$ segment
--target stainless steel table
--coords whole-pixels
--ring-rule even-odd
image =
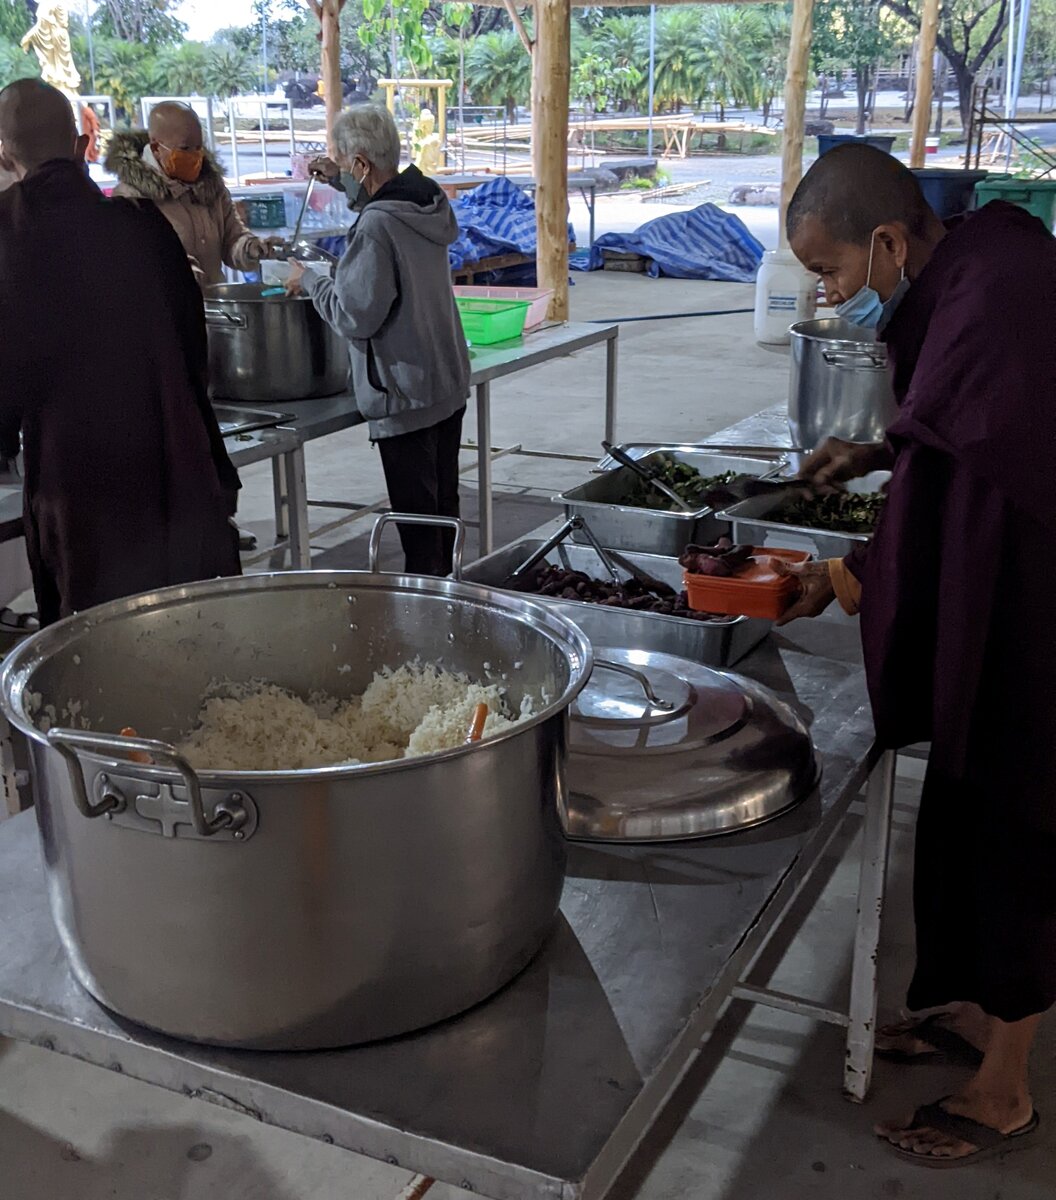
[[[744,672],[774,688],[808,717],[825,772],[815,798],[768,825],[715,841],[642,847],[573,846],[560,922],[538,959],[497,997],[458,1019],[393,1042],[335,1052],[283,1054],[237,1052],[198,1047],[151,1034],[105,1012],[72,981],[50,918],[32,814],[0,823],[0,1032],[259,1119],[502,1200],[586,1200],[603,1195],[655,1119],[734,994],[824,1016],[792,997],[777,997],[743,983],[763,946],[832,839],[868,776],[872,735],[856,628],[823,618],[775,635],[742,664]],[[866,822],[871,848],[864,854],[855,989],[872,1000],[851,1008],[851,1060],[861,1063],[875,1013],[875,935],[890,802],[891,758],[874,773]],[[851,1090],[864,1095],[868,1063],[862,1076],[849,1078]]]
[[[602,344],[606,347],[604,438],[615,441],[617,408],[617,356],[619,325],[553,324],[518,340],[471,350],[471,385],[475,395],[477,431],[477,468],[479,499],[479,535],[482,555],[493,550],[493,487],[492,464],[495,454],[491,444],[491,384],[497,380]],[[303,444],[364,423],[350,392],[329,398],[276,405],[295,414],[293,420],[279,429],[261,431],[262,443],[291,431]],[[276,458],[274,469],[276,492],[277,538],[286,537],[283,513],[289,513],[292,523],[307,531],[307,508],[309,504],[366,513],[379,506],[364,506],[336,500],[308,500],[306,496],[286,496],[281,475],[286,466]],[[295,553],[291,528],[291,563],[295,568],[308,569],[311,564],[306,534],[299,543],[300,551]],[[501,453],[519,452],[519,446]],[[303,456],[299,468],[303,481]]]

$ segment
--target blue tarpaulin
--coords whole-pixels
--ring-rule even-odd
[[[744,282],[753,282],[765,249],[737,216],[709,203],[683,213],[672,213],[651,220],[632,233],[607,233],[597,238],[591,249],[587,267],[572,264],[579,269],[596,270],[603,266],[603,250],[637,254],[649,259],[648,274],[655,278],[662,275],[676,278]]]
[[[497,177],[459,196],[452,204],[460,229],[459,239],[448,249],[451,268],[458,268],[485,258],[513,253],[534,256],[536,251],[536,213],[534,199],[518,186],[503,177]],[[575,241],[574,227],[569,224],[569,242]]]

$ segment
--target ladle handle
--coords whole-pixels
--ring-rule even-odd
[[[371,574],[377,574],[382,533],[387,525],[394,522],[402,524],[432,527],[452,528],[455,532],[453,552],[452,577],[459,582],[462,577],[464,548],[465,544],[465,525],[460,519],[446,516],[398,513],[386,513],[379,516],[371,533],[368,549],[368,569]]]

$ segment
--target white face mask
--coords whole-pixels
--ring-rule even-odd
[[[836,306],[835,311],[837,316],[861,327],[877,330],[882,330],[890,320],[898,304],[904,296],[909,286],[903,265],[900,281],[892,295],[886,302],[882,301],[875,289],[870,286],[871,272],[876,236],[874,231],[870,243],[870,248],[865,285],[849,299]]]

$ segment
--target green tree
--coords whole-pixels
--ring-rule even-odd
[[[709,94],[718,109],[720,120],[725,120],[725,108],[741,104],[757,107],[762,99],[760,50],[764,37],[765,28],[757,11],[743,7],[717,6],[705,12],[703,20],[703,35],[707,53],[706,68]]]
[[[483,35],[474,40],[467,53],[466,70],[469,85],[475,97],[485,104],[501,104],[506,108],[508,116],[513,120],[518,105],[529,101],[531,88],[531,61],[517,35],[511,28]]]
[[[622,110],[633,104],[640,107],[645,98],[643,85],[647,78],[648,46],[648,23],[643,17],[619,15],[607,17],[598,27],[592,39],[598,53],[613,64],[617,70],[628,69],[616,82],[615,98]]]
[[[119,116],[134,123],[139,122],[139,101],[153,90],[151,78],[152,56],[149,48],[145,45],[114,38],[99,37],[95,41],[96,80],[100,93],[112,96]]]
[[[972,96],[976,79],[1002,41],[1009,17],[1009,0],[945,0],[940,10],[937,47],[947,60],[956,82],[962,126],[966,133],[970,123]],[[885,7],[893,14],[905,21],[916,36],[920,30],[920,0],[883,0]]]
[[[840,73],[849,68],[854,76],[858,100],[856,130],[860,135],[865,132],[878,67],[891,53],[895,44],[895,28],[882,11],[882,0],[830,0],[816,7],[811,50],[815,70]]]
[[[151,71],[152,86],[158,93],[174,95],[205,95],[209,77],[208,73],[209,49],[201,43],[187,42],[179,45],[163,47],[154,59]]]
[[[693,7],[667,8],[657,19],[655,59],[655,91],[658,100],[678,112],[686,104],[697,105],[707,93],[708,79],[708,53],[704,44],[700,11]]]
[[[618,96],[621,90],[637,86],[641,81],[641,71],[635,66],[617,66],[610,60],[596,53],[584,53],[572,71],[571,87],[572,95],[586,104],[592,113],[607,109]]]
[[[761,8],[762,37],[759,48],[760,103],[764,125],[768,123],[774,101],[783,89],[791,27],[791,5],[785,4],[780,6],[767,4]]]
[[[0,43],[14,43],[17,49],[20,40],[33,24],[33,19],[24,0],[0,0]]]
[[[217,44],[209,48],[204,79],[204,87],[207,94],[223,99],[243,93],[253,93],[257,88],[259,81],[258,62],[252,53],[229,44]]]
[[[178,44],[185,36],[188,27],[176,16],[181,0],[102,0],[93,18],[93,27],[104,37],[113,38],[142,47],[156,48],[160,46]]]
[[[407,60],[416,72],[425,71],[431,64],[431,50],[424,21],[430,0],[362,0],[363,21],[358,26],[358,35],[364,47],[371,48],[387,45],[389,54],[389,68],[392,77],[399,77],[403,59]]]
[[[24,78],[35,78],[39,76],[39,66],[35,55],[27,55],[16,42],[0,38],[0,87]]]

